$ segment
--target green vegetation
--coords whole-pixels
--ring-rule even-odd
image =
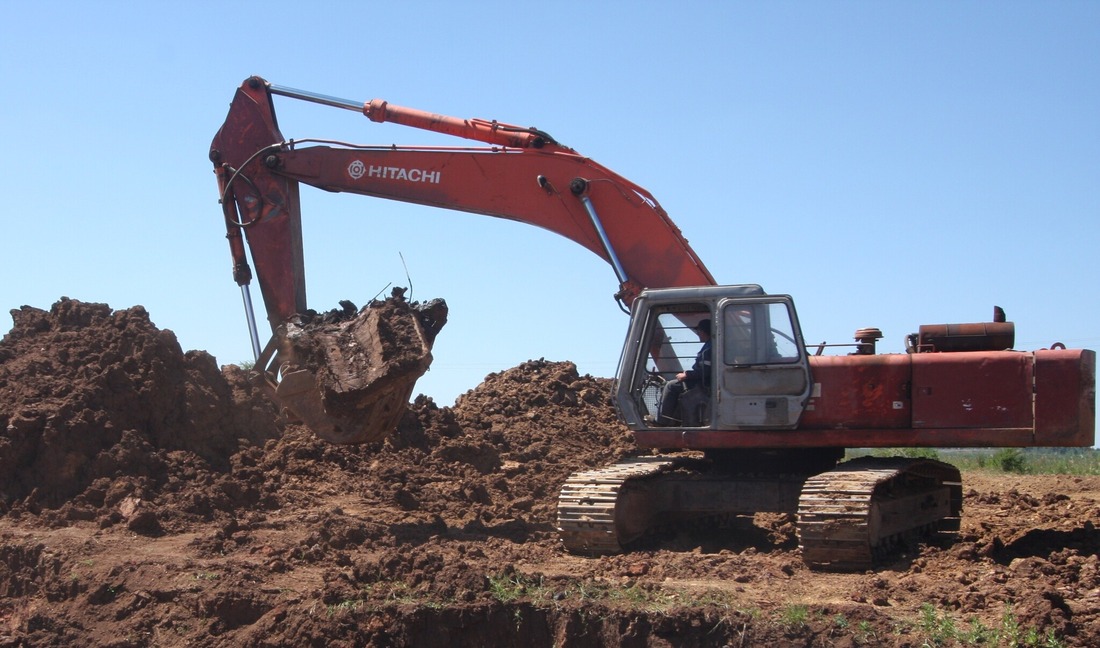
[[[806,605],[796,604],[791,604],[782,608],[778,611],[777,618],[778,623],[787,630],[792,632],[796,632],[808,626],[810,615],[809,609]]]
[[[329,617],[337,616],[345,613],[354,612],[359,609],[361,605],[361,601],[353,599],[348,599],[338,603],[329,605],[327,607],[327,613]]]
[[[426,591],[419,591],[403,581],[379,581],[361,588],[355,596],[346,598],[336,603],[326,605],[325,608],[329,617],[351,614],[361,611],[372,612],[383,608],[388,605],[413,605],[433,609],[438,609],[455,602],[451,600],[438,598]],[[316,607],[309,613],[315,613]]]
[[[652,611],[662,611],[693,602],[696,598],[679,591],[665,588],[644,586],[633,582],[617,586],[611,583],[585,580],[565,584],[563,588],[557,588],[551,583],[546,582],[541,576],[529,576],[512,572],[488,575],[489,589],[495,599],[503,603],[510,603],[522,598],[536,604],[550,605],[565,600],[572,600],[587,603],[602,603],[619,607]],[[707,603],[717,603],[709,598]]]
[[[488,580],[490,591],[495,599],[503,603],[511,602],[528,595],[529,587],[534,594],[533,599],[537,601],[543,598],[541,578],[533,579],[512,573],[514,574],[496,574],[488,576]]]
[[[937,611],[933,605],[926,603],[919,609],[919,619],[915,625],[915,630],[922,640],[921,647],[934,648],[942,646],[977,646],[1018,648],[1023,647],[1048,648],[1061,648],[1065,644],[1052,630],[1042,633],[1033,628],[1022,628],[1011,609],[1006,608],[999,627],[989,628],[976,618],[970,619],[968,628],[960,629],[954,618],[945,611]]]
[[[1017,448],[1005,448],[997,451],[992,458],[993,466],[1005,472],[1024,474],[1028,472],[1028,463],[1022,449]]]
[[[740,608],[737,593],[716,589],[701,591],[676,588],[630,580],[615,582],[596,579],[553,579],[508,570],[485,576],[488,589],[498,603],[517,606],[513,612],[517,626],[523,622],[525,611],[555,608],[568,603],[663,614],[684,607],[717,609],[719,614],[710,618],[715,628],[738,629],[742,634],[761,624],[780,629],[789,636],[801,636],[825,630],[831,638],[850,637],[854,646],[873,646],[892,633],[916,640],[912,645],[927,648],[955,646],[973,646],[987,648],[1064,648],[1065,642],[1051,630],[1022,627],[1010,606],[1006,608],[999,622],[989,626],[976,617],[963,618],[929,603],[922,604],[911,618],[896,620],[891,627],[888,621],[852,620],[844,614],[803,603],[792,603],[766,612],[756,608]],[[409,604],[438,607],[455,602],[436,600],[428,591],[420,591],[400,581],[375,583],[363,588],[359,593],[323,608],[330,617],[376,611],[392,604]]]
[[[857,642],[866,643],[873,643],[877,642],[877,634],[873,626],[869,621],[863,620],[858,623],[855,635]]]
[[[641,609],[653,612],[665,611],[691,600],[680,593],[660,588],[646,588],[634,583],[626,587],[608,590],[608,600],[612,602],[622,604],[632,609]]]
[[[887,448],[849,450],[846,457],[873,456],[879,457],[896,456],[937,459],[951,464],[963,471],[982,471],[1027,474],[1100,475],[1100,450],[1092,448],[1020,448],[981,449]]]
[[[954,620],[947,613],[939,614],[931,604],[925,603],[920,608],[920,619],[918,623],[919,628],[926,639],[925,644],[929,646],[941,646],[958,639],[958,633]]]

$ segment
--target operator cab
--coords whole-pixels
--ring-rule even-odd
[[[615,390],[616,403],[631,429],[663,427],[702,428],[717,430],[760,429],[791,429],[796,427],[813,385],[804,343],[791,297],[783,295],[767,295],[757,284],[643,291],[633,304],[632,320],[620,365]],[[691,369],[703,344],[696,329],[701,321],[711,322],[711,375],[680,394],[672,421],[661,418],[661,402],[667,382],[677,380],[677,374]]]

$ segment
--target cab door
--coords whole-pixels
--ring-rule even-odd
[[[792,299],[784,294],[764,297],[720,299],[717,305],[714,368],[717,385],[714,422],[719,429],[791,429],[797,426],[813,385],[807,354]]]

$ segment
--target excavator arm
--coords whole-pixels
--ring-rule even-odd
[[[627,308],[645,288],[715,285],[713,277],[653,196],[644,189],[536,129],[480,119],[460,119],[392,105],[380,100],[361,103],[273,85],[253,76],[238,88],[226,119],[209,149],[218,179],[235,280],[242,288],[259,370],[273,397],[325,438],[338,442],[374,440],[394,425],[399,403],[430,362],[431,333],[424,341],[426,360],[404,363],[396,378],[398,387],[366,387],[350,395],[327,393],[315,367],[309,368],[290,342],[303,336],[292,322],[307,309],[299,188],[302,183],[329,191],[353,193],[491,216],[534,225],[562,235],[597,254],[612,266],[619,284],[615,297]],[[272,99],[276,94],[362,113],[373,121],[394,123],[451,136],[480,144],[476,146],[365,146],[321,140],[287,140],[279,130]],[[252,279],[251,255],[273,337],[261,352],[248,290]],[[341,385],[354,379],[355,370],[327,366]],[[376,330],[355,332],[357,343],[375,343],[383,336]],[[328,354],[321,364],[340,365],[340,357]],[[332,341],[310,347],[337,346]],[[354,401],[354,407],[337,405]]]
[[[539,130],[482,120],[463,120],[395,106],[376,100],[362,104],[274,86],[254,76],[240,86],[226,120],[212,143],[210,156],[219,180],[237,283],[250,281],[241,233],[245,234],[273,328],[306,307],[298,184],[303,183],[329,191],[353,193],[509,219],[551,230],[589,249],[612,265],[621,286],[615,295],[628,306],[642,289],[716,284],[712,276],[656,200],[647,191],[596,162],[560,144]],[[491,145],[482,147],[420,147],[335,145],[301,146],[317,140],[288,141],[279,133],[272,100],[275,93],[345,108],[356,107],[374,121],[396,123]]]

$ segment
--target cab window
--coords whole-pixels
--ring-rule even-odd
[[[726,365],[743,366],[762,364],[777,364],[798,363],[801,358],[801,350],[797,343],[791,318],[785,303],[731,303],[724,307],[721,319],[723,330],[723,358]]]

